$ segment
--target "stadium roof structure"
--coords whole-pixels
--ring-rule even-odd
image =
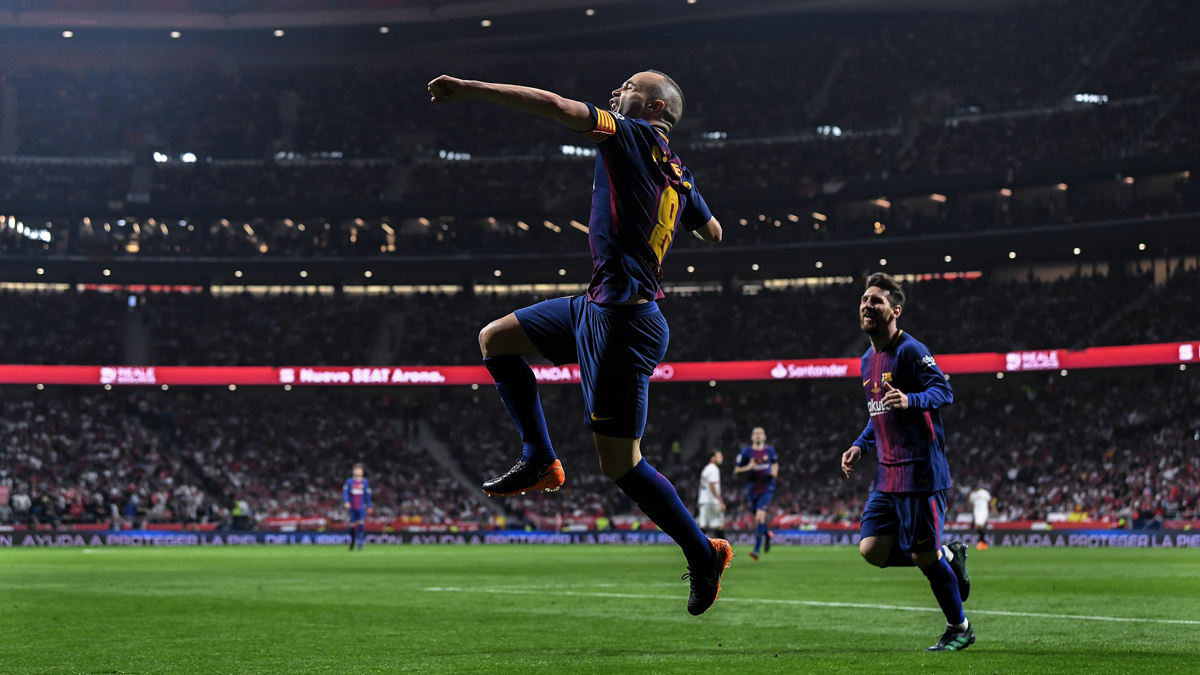
[[[522,16],[521,23],[529,29],[546,26],[540,19],[571,16],[580,19],[586,16],[595,28],[611,28],[635,19],[641,23],[667,23],[801,12],[834,13],[844,12],[985,11],[1037,0],[673,0],[650,3],[639,0],[34,0],[25,2],[10,2],[0,9],[0,28],[51,28],[207,30],[239,30],[342,26],[423,24],[504,17]]]

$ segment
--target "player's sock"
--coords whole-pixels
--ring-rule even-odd
[[[349,547],[352,552],[354,550],[355,542],[355,529],[356,529],[354,525],[350,525],[348,529],[349,541]]]
[[[360,550],[363,546],[365,529],[365,524],[360,522],[357,527],[357,545]]]
[[[763,542],[766,536],[767,528],[766,523],[758,523],[756,530],[754,551],[758,552],[761,550]]]
[[[725,532],[723,528],[717,528],[714,532],[715,538],[721,539],[725,539]]]
[[[495,381],[496,388],[523,441],[522,461],[529,462],[550,463],[556,459],[548,433],[534,372],[521,356],[503,355],[484,359],[484,363]]]
[[[689,565],[698,570],[713,562],[713,547],[680,499],[672,484],[643,458],[634,468],[615,482],[662,531],[670,536],[682,548]]]
[[[935,562],[921,569],[929,581],[934,594],[945,616],[949,626],[957,626],[966,621],[965,617],[957,579],[946,558],[940,558]]]

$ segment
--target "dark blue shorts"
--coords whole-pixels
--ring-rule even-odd
[[[773,498],[774,487],[761,494],[757,494],[749,490],[747,492],[747,503],[752,511],[764,510],[768,509]]]
[[[358,509],[350,508],[349,511],[349,520],[351,523],[365,520],[366,514],[364,509]]]
[[[665,356],[669,340],[669,328],[655,301],[632,306],[596,305],[584,295],[547,300],[516,311],[515,315],[524,331],[541,354],[557,366],[578,362],[585,403],[585,426],[597,434],[618,438],[640,438],[643,434],[647,415],[648,385],[655,368]]]
[[[865,506],[861,530],[861,537],[889,535],[897,536],[901,550],[907,553],[918,553],[937,550],[941,547],[941,541],[946,509],[945,490],[930,493],[926,492],[891,493],[872,491]]]

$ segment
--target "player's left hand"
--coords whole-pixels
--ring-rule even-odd
[[[889,383],[885,381],[884,386],[887,392],[881,400],[886,409],[905,409],[909,408],[909,400],[906,394],[896,389]]]
[[[431,97],[431,102],[438,103],[448,103],[466,99],[468,87],[463,80],[446,75],[441,75],[430,82],[427,87]]]

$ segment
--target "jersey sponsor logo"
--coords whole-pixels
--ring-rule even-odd
[[[875,400],[873,401],[868,401],[867,404],[868,411],[871,417],[890,411],[890,408],[884,404],[881,400]]]

